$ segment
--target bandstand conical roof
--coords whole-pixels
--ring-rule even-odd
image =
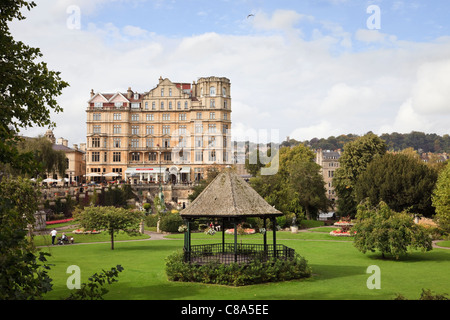
[[[187,218],[214,217],[269,217],[280,216],[283,214],[272,206],[266,201],[243,179],[230,168],[226,168],[223,172],[219,173],[217,176],[189,206],[180,212],[181,216]]]

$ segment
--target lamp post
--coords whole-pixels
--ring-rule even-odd
[[[164,196],[162,191],[161,178],[162,173],[161,170],[161,157],[162,153],[161,151],[161,147],[158,143],[157,145],[159,154],[159,180],[159,193],[160,198],[162,205],[164,202]]]

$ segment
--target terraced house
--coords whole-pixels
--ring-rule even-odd
[[[86,163],[88,180],[101,181],[115,179],[121,179],[134,183],[147,183],[158,182],[183,183],[201,179],[206,174],[208,166],[225,166],[232,162],[231,147],[231,84],[229,79],[222,77],[212,77],[200,78],[192,83],[175,83],[160,76],[158,86],[147,92],[135,92],[129,87],[127,92],[107,93],[96,93],[92,90],[87,109],[87,146]]]

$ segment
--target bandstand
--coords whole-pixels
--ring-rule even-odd
[[[189,263],[203,264],[213,261],[224,263],[247,263],[257,258],[263,261],[273,258],[286,260],[294,258],[295,250],[277,243],[276,234],[276,218],[283,214],[268,203],[245,181],[230,168],[225,168],[188,207],[179,213],[184,220],[187,228],[184,239],[184,262]],[[191,235],[193,223],[199,220],[214,221],[218,223],[222,232],[222,243],[191,245]],[[247,217],[258,217],[263,219],[263,244],[247,244],[238,243],[238,225]],[[231,244],[225,242],[225,229],[231,226],[234,230],[234,240]],[[267,220],[270,221],[273,234],[273,239],[270,245],[267,240]]]

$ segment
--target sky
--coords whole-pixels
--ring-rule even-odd
[[[146,92],[157,86],[160,75],[174,82],[192,82],[207,76],[227,77],[231,81],[232,135],[237,141],[248,140],[255,142],[282,142],[288,137],[302,141],[346,134],[385,133],[418,131],[442,135],[450,133],[450,0],[370,0],[306,0],[300,1],[276,0],[35,0],[37,6],[25,14],[27,20],[11,22],[10,26],[13,36],[31,46],[40,48],[50,69],[61,72],[61,77],[70,84],[57,99],[64,112],[52,115],[55,137],[69,139],[69,145],[86,142],[86,109],[91,91],[108,93],[125,92],[129,86],[136,92]],[[47,128],[32,128],[22,133],[30,136],[43,135]]]

